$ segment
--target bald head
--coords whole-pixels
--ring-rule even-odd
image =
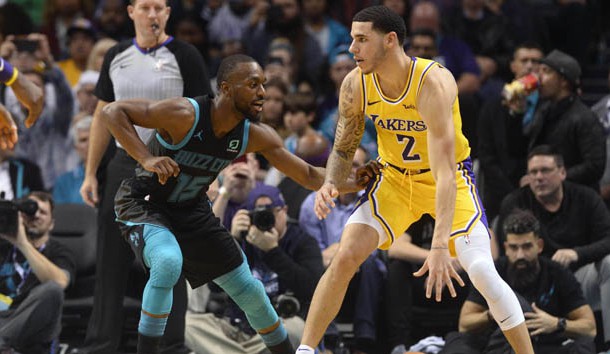
[[[413,7],[410,18],[410,30],[411,32],[422,29],[426,29],[431,30],[438,34],[440,31],[440,15],[439,11],[437,7],[434,3],[427,1],[423,1],[418,3]]]

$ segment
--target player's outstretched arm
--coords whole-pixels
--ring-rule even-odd
[[[28,112],[28,116],[25,121],[25,125],[28,129],[34,124],[40,115],[44,107],[44,98],[42,89],[29,80],[23,75],[19,74],[15,82],[11,86],[12,89],[16,97],[23,106],[27,108]]]
[[[452,283],[451,277],[455,279],[463,286],[463,281],[452,266],[448,249],[448,245],[454,213],[457,189],[456,185],[455,132],[452,113],[452,108],[457,96],[457,88],[450,71],[436,65],[429,73],[420,92],[417,102],[418,110],[427,127],[428,152],[431,170],[436,184],[435,204],[436,220],[430,252],[424,264],[414,275],[422,276],[429,271],[426,287],[426,296],[430,298],[434,289],[436,301],[441,301],[442,290],[446,284],[453,298],[457,295]]]
[[[4,106],[0,104],[0,148],[4,150],[8,149],[12,149],[18,140],[17,127],[10,113]]]

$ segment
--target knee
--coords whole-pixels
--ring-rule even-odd
[[[151,263],[150,276],[150,280],[154,286],[161,287],[173,287],[179,278],[182,270],[182,256],[180,252],[176,252],[168,249],[169,250],[163,250],[158,253]]]
[[[49,306],[49,308],[59,308],[63,305],[64,295],[64,290],[62,286],[58,283],[54,281],[46,281],[38,286],[35,295],[38,297]]]
[[[503,291],[502,286],[498,285],[504,283],[499,276],[493,264],[489,261],[481,259],[473,261],[467,271],[468,275],[476,289],[489,301],[495,301],[502,295]]]
[[[329,271],[336,275],[343,276],[349,276],[350,280],[359,268],[362,263],[362,259],[353,254],[348,251],[341,252],[340,250],[337,254],[332,261],[329,267]]]

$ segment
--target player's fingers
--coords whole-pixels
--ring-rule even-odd
[[[428,266],[427,261],[420,267],[420,269],[412,274],[416,277],[420,277],[424,275],[425,275],[428,270]]]
[[[438,275],[437,275],[435,280],[435,298],[437,302],[440,302],[442,299],[442,292],[444,285],[443,277]]]
[[[448,272],[446,272],[445,275],[445,283],[446,283],[451,297],[453,298],[457,297],[457,293],[454,286],[450,276]]]
[[[461,287],[465,287],[465,283],[461,277],[455,270],[453,267],[450,267],[450,274],[451,278],[455,279]]]
[[[427,280],[426,285],[426,298],[430,299],[432,295],[432,289],[434,285],[434,276],[430,275]]]

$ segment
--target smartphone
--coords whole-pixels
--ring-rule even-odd
[[[33,53],[37,51],[39,46],[39,42],[34,40],[24,39],[14,39],[13,42],[14,42],[18,52],[26,52]]]

